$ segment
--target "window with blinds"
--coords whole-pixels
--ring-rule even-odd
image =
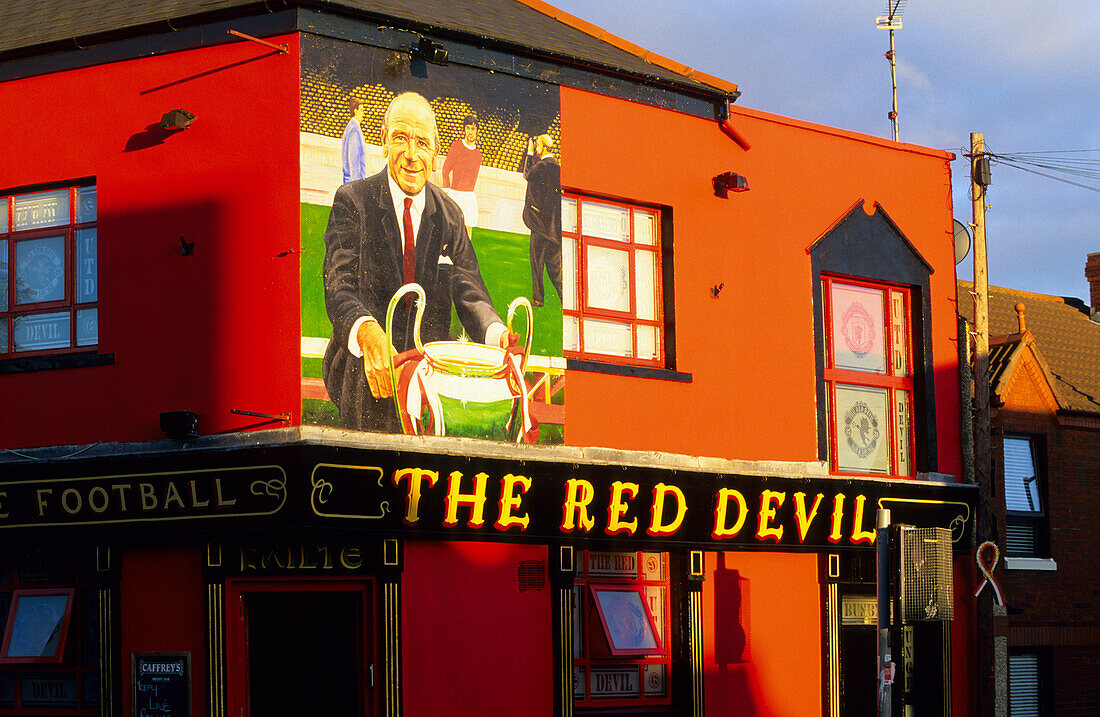
[[[1045,490],[1041,444],[1037,437],[1025,436],[1005,436],[1004,441],[1004,490],[1006,509],[1006,554],[1012,556],[1035,557],[1047,557],[1047,525],[1045,505]]]
[[[1039,717],[1045,713],[1043,709],[1043,693],[1041,659],[1037,652],[1010,652],[1009,659],[1009,714],[1013,717]]]

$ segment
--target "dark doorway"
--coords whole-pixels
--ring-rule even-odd
[[[950,622],[920,622],[899,629],[901,650],[900,672],[902,699],[906,706],[911,706],[916,715],[950,715],[951,656],[950,651]],[[899,704],[895,712],[902,708]]]
[[[844,717],[863,717],[877,714],[877,641],[878,629],[873,625],[841,626],[839,631],[840,669],[840,714]]]
[[[363,711],[362,617],[364,613],[361,592],[249,592],[243,594],[244,602],[248,659],[248,717],[276,717],[314,714],[329,717],[362,717]]]

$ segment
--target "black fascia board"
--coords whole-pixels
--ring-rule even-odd
[[[720,106],[723,110],[732,97],[716,89],[711,93],[704,93],[649,76],[645,77],[581,63],[572,64],[562,59],[535,55],[530,48],[524,48],[501,41],[484,39],[483,44],[469,44],[471,36],[418,30],[414,24],[401,28],[391,25],[364,26],[364,20],[303,10],[299,28],[302,32],[390,50],[409,50],[418,35],[430,34],[431,39],[445,40],[449,63],[461,65],[589,91],[698,116],[707,119],[716,119]],[[368,35],[363,30],[369,27],[378,30]]]
[[[270,0],[266,2],[247,3],[228,8],[162,19],[130,26],[89,33],[43,43],[0,50],[0,62],[6,62],[12,59],[77,50],[88,50],[97,46],[142,36],[165,35],[226,21],[278,13],[292,8],[294,3],[287,0]],[[272,3],[281,7],[272,9]]]
[[[227,33],[230,29],[256,36],[270,36],[290,33],[297,31],[297,12],[293,9],[273,13],[229,16],[225,13],[217,13],[217,19],[206,16],[206,22],[199,24],[173,20],[138,26],[122,31],[78,38],[0,53],[0,82],[111,63],[240,41]]]
[[[408,49],[412,44],[410,35],[428,35],[447,42],[450,62],[600,93],[710,119],[718,119],[739,93],[726,93],[685,79],[682,83],[653,75],[632,72],[552,51],[538,50],[505,40],[443,27],[437,27],[322,2],[279,0],[278,4],[291,9],[272,11],[268,3],[244,5],[233,9],[195,15],[0,52],[0,82],[238,41],[227,33],[231,29],[260,37],[297,32],[302,32],[396,50]],[[368,37],[364,23],[371,23],[378,32],[377,37]]]
[[[339,28],[339,24],[326,22],[325,17],[344,17],[367,21],[378,25],[380,29],[392,29],[401,32],[432,36],[437,39],[456,41],[467,45],[475,51],[497,51],[504,55],[520,58],[527,57],[550,66],[565,65],[596,73],[603,76],[610,75],[626,78],[633,83],[662,88],[704,99],[711,104],[735,100],[741,92],[728,93],[686,77],[678,80],[653,74],[626,70],[615,66],[543,48],[537,48],[500,38],[449,27],[407,20],[399,20],[383,14],[332,4],[323,0],[302,0],[298,4],[305,13],[315,13],[317,25],[311,28],[300,23],[300,29],[334,37]],[[507,72],[507,67],[496,65],[486,68]],[[451,62],[457,62],[455,55],[448,47]],[[402,27],[396,25],[395,20],[401,23]],[[472,64],[465,60],[462,64]]]

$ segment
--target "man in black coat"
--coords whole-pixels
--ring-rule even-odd
[[[385,334],[386,311],[393,294],[410,279],[424,287],[426,299],[421,335],[423,343],[449,339],[452,302],[470,339],[503,346],[508,335],[484,284],[460,209],[441,189],[427,182],[440,148],[434,113],[426,100],[417,93],[405,93],[393,99],[382,121],[382,141],[388,167],[376,175],[342,185],[336,192],[325,236],[326,253],[323,272],[326,307],[334,331],[322,363],[322,374],[329,396],[340,410],[341,424],[350,429],[401,432],[388,369],[387,351],[402,351],[413,348],[414,302],[401,300],[394,314],[392,347]]]
[[[530,257],[533,285],[532,299],[535,306],[542,306],[544,301],[543,271],[545,266],[552,284],[561,298],[562,292],[562,258],[560,166],[552,152],[554,141],[547,133],[531,141],[523,162],[523,174],[528,182],[522,219],[531,232],[530,241]]]

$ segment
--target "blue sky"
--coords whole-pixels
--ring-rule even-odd
[[[903,29],[897,32],[900,140],[954,151],[959,158],[952,164],[955,218],[970,221],[969,165],[961,155],[971,132],[983,132],[988,150],[997,153],[1100,149],[1100,3],[1095,0],[972,0],[910,0],[903,5]],[[658,53],[738,84],[743,94],[736,104],[887,138],[893,134],[887,114],[891,106],[890,66],[882,54],[889,48],[888,32],[875,28],[875,18],[887,11],[884,0],[552,0],[552,4]],[[994,163],[988,195],[987,232],[990,284],[1088,300],[1088,287],[1083,268],[1088,252],[1100,252],[1100,193]],[[957,267],[959,278],[973,278],[969,258]],[[1100,189],[1100,181],[1061,176]],[[1100,161],[1100,151],[1093,152],[1070,156]]]

